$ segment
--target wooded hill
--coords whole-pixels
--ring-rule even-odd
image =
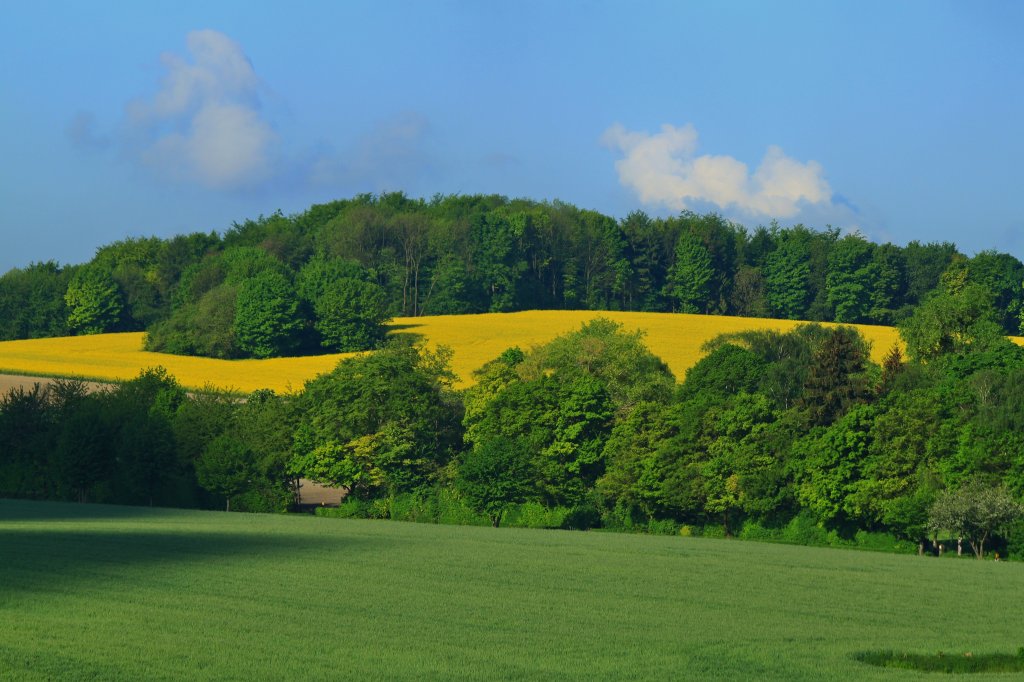
[[[552,309],[579,309],[707,313],[855,323],[899,324],[947,279],[950,286],[977,285],[976,293],[995,307],[995,321],[1007,335],[1019,333],[1024,296],[1024,264],[1009,254],[986,250],[968,259],[952,243],[875,244],[858,235],[841,235],[839,230],[770,224],[750,231],[717,215],[688,213],[661,220],[637,211],[620,220],[562,202],[540,202],[496,196],[437,196],[429,201],[394,193],[361,196],[315,206],[295,216],[273,215],[235,224],[223,234],[195,233],[164,240],[157,238],[126,239],[99,248],[90,263],[66,267],[50,261],[12,270],[0,277],[0,340],[115,331],[150,331],[148,349],[227,358],[358,350],[372,347],[383,338],[382,324],[388,317]]]

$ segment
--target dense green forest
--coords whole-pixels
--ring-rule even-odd
[[[291,509],[299,476],[346,487],[351,491],[335,514],[441,522],[510,524],[694,533],[869,546],[928,548],[944,537],[962,538],[964,550],[1024,553],[1024,526],[1018,521],[1024,489],[1024,349],[1007,340],[987,291],[961,277],[944,277],[945,284],[900,325],[907,356],[894,346],[881,367],[870,362],[865,341],[854,328],[805,324],[790,332],[754,331],[716,338],[681,383],[644,345],[642,336],[600,318],[535,350],[509,349],[477,371],[473,388],[454,391],[447,350],[426,351],[398,337],[374,353],[345,360],[292,396],[259,391],[242,400],[214,392],[189,395],[166,373],[154,369],[107,391],[88,393],[80,383],[62,380],[47,388],[13,390],[0,400],[0,496],[63,499],[277,511]]]
[[[223,234],[195,233],[164,240],[156,238],[129,239],[102,246],[89,263],[67,267],[49,261],[12,270],[0,277],[0,340],[117,331],[148,331],[148,349],[228,358],[365,349],[380,343],[388,317],[550,309],[670,311],[855,323],[898,324],[941,286],[943,276],[982,287],[996,310],[996,321],[1008,335],[1019,333],[1024,299],[1024,264],[1010,255],[987,250],[968,259],[949,243],[875,244],[858,235],[773,224],[748,230],[719,216],[685,213],[662,220],[637,211],[620,220],[560,202],[540,202],[496,196],[438,196],[428,201],[395,193],[362,196],[320,205],[294,216],[276,214],[235,224]]]

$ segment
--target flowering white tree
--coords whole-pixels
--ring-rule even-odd
[[[993,486],[973,478],[954,491],[944,491],[932,506],[929,513],[929,527],[936,532],[947,531],[969,541],[978,559],[984,558],[984,545],[993,532],[1024,515],[1024,509],[1004,485]]]

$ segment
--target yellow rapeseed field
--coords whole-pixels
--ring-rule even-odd
[[[408,318],[395,318],[392,333],[409,333],[418,335],[430,346],[441,344],[449,346],[454,350],[453,367],[464,385],[470,384],[472,371],[511,346],[518,346],[524,350],[543,344],[557,336],[577,329],[586,321],[599,317],[605,317],[621,324],[627,331],[644,330],[646,345],[669,365],[678,380],[682,380],[686,371],[702,357],[701,347],[704,343],[720,334],[755,329],[791,330],[801,322],[784,320],[663,313],[569,311],[530,311],[526,312]],[[879,361],[899,339],[896,328],[853,324],[872,343],[872,359]]]
[[[669,364],[679,380],[701,356],[701,345],[718,334],[753,329],[789,330],[801,323],[783,320],[678,314],[577,311],[530,311],[526,312],[408,318],[396,318],[391,325],[391,334],[413,334],[429,346],[446,345],[454,350],[453,368],[460,378],[459,387],[471,384],[472,371],[513,345],[527,351],[596,317],[605,317],[622,324],[626,330],[644,330],[647,346]],[[52,376],[74,376],[98,380],[123,380],[135,377],[143,369],[162,365],[186,387],[201,388],[208,384],[242,393],[268,387],[280,392],[298,391],[306,381],[333,368],[340,360],[353,354],[341,354],[261,360],[220,360],[155,353],[142,350],[144,333],[122,333],[101,335],[0,342],[0,373]],[[878,362],[899,338],[895,329],[889,327],[856,325],[872,345],[872,358]]]
[[[210,385],[238,392],[249,392],[262,388],[271,388],[280,392],[297,391],[303,387],[305,381],[336,366],[339,360],[352,354],[341,354],[260,360],[220,360],[143,351],[144,332],[136,332],[0,342],[0,372],[45,376],[79,377],[102,381],[131,379],[147,368],[162,366],[184,386],[197,389]]]

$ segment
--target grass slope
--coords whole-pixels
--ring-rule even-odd
[[[784,320],[659,313],[634,313],[582,311],[533,311],[514,313],[403,318],[393,320],[391,334],[413,334],[432,346],[443,344],[454,349],[453,368],[460,378],[460,387],[471,383],[472,371],[515,344],[526,350],[567,332],[596,317],[607,317],[624,325],[627,330],[644,330],[649,348],[666,361],[679,379],[702,355],[700,348],[708,340],[724,332],[771,328],[786,332],[800,323]],[[142,350],[143,332],[0,342],[0,372],[44,376],[73,376],[104,381],[131,379],[146,367],[163,366],[187,388],[201,388],[207,384],[244,392],[268,387],[280,391],[299,390],[307,380],[332,369],[345,354],[261,360],[228,361],[148,352]],[[894,328],[862,325],[858,327],[872,344],[872,356],[878,362],[899,338]]]
[[[918,679],[919,673],[875,668],[854,659],[859,652],[896,648],[921,652],[1016,652],[1024,629],[1024,612],[1010,606],[1024,586],[1024,564],[945,560],[907,556],[703,539],[422,525],[295,516],[250,515],[0,500],[0,678],[33,679],[583,679]]]

